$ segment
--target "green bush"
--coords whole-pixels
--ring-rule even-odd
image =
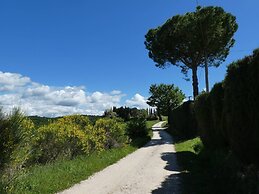
[[[215,148],[224,148],[228,146],[228,136],[226,130],[226,129],[224,126],[224,116],[223,112],[224,96],[224,91],[223,84],[222,82],[214,85],[209,95],[209,98],[211,106],[211,122],[212,120],[211,127],[212,133],[214,141],[214,144]]]
[[[197,126],[194,113],[194,107],[193,109],[194,104],[193,101],[186,101],[188,102],[184,102],[183,104],[172,110],[171,111],[168,117],[169,129],[171,132],[183,138],[189,138],[193,137],[197,135]]]
[[[258,112],[259,104],[259,49],[254,51],[253,56],[248,56],[243,59],[233,63],[229,66],[227,70],[227,74],[225,80],[224,112],[226,119],[226,127],[229,137],[230,144],[232,149],[243,162],[250,163],[255,163],[259,166],[259,110]]]
[[[146,119],[144,118],[134,118],[130,120],[127,124],[127,135],[131,138],[143,137],[148,135],[148,130],[146,124]]]
[[[114,147],[118,147],[122,145],[127,142],[127,138],[125,134],[126,132],[126,125],[118,120],[119,119],[100,119],[98,120],[97,120],[94,126],[94,131],[101,131],[104,133],[105,137],[104,146],[106,149]]]
[[[203,143],[206,147],[214,147],[213,131],[211,130],[212,128],[211,108],[211,106],[209,97],[209,93],[203,93],[196,97],[194,106],[195,114],[198,126],[198,133]]]
[[[15,108],[10,114],[4,114],[0,109],[0,172],[1,184],[5,185],[6,189],[9,185],[9,183],[17,177],[18,172],[21,173],[23,168],[27,165],[29,160],[31,159],[32,155],[31,156],[32,148],[31,143],[34,142],[34,126],[31,120],[25,117],[20,110]]]
[[[18,109],[15,108],[11,113],[7,115],[3,114],[1,110],[0,111],[0,123],[1,127],[0,134],[0,166],[4,168],[5,164],[13,162],[15,160],[24,160],[28,157],[29,151],[29,143],[33,141],[34,131],[34,126],[31,120],[30,120],[24,116],[22,112]],[[17,155],[18,150],[20,150],[20,152],[24,152],[26,149],[28,153],[22,153],[21,155]]]
[[[146,119],[148,120],[146,121],[151,121],[158,120],[158,116],[154,114],[150,115],[148,115]]]
[[[196,118],[198,125],[198,130],[202,141],[205,146],[211,149],[223,149],[227,147],[228,143],[226,130],[223,126],[223,120],[224,122],[223,114],[224,92],[223,84],[220,83],[215,84],[210,93],[204,93],[198,96],[195,101],[195,112]]]

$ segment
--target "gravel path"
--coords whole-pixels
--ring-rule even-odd
[[[169,134],[164,131],[161,127],[162,122],[161,122],[153,126],[154,135],[152,139],[148,144],[114,164],[95,174],[86,180],[60,193],[61,194],[144,194],[148,193],[157,194],[176,194],[180,193],[179,186],[180,182],[177,175],[179,169],[177,164],[175,152],[172,139]]]

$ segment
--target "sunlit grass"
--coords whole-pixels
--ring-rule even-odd
[[[122,148],[113,149],[104,151],[100,153],[93,153],[88,156],[81,156],[71,160],[56,161],[55,163],[39,166],[35,166],[31,168],[22,176],[14,182],[14,188],[13,193],[22,194],[36,194],[34,193],[48,194],[63,190],[70,187],[76,183],[80,182],[82,180],[87,179],[91,175],[114,163],[120,159],[131,153],[137,149],[137,148],[129,145]]]

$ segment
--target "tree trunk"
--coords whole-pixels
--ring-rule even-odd
[[[162,116],[161,116],[159,108],[157,108],[157,112],[159,119],[159,121],[162,121]]]
[[[192,79],[193,91],[193,95],[194,99],[195,99],[199,92],[198,85],[197,69],[197,67],[196,66],[192,68]]]
[[[209,92],[209,85],[208,70],[207,55],[206,53],[205,56],[205,78],[206,88],[206,92]]]

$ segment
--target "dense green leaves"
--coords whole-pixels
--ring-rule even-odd
[[[191,68],[193,77],[192,76],[194,97],[198,95],[198,86],[197,69],[199,66],[203,67],[206,59],[210,66],[219,66],[220,63],[225,60],[229,52],[229,49],[233,46],[234,42],[233,36],[237,29],[237,25],[234,16],[229,13],[226,13],[222,8],[209,6],[211,7],[197,8],[196,12],[189,12],[183,15],[177,15],[167,20],[165,24],[154,29],[149,30],[145,37],[146,39],[145,43],[147,51],[149,49],[149,57],[155,62],[157,67],[163,68],[169,65],[174,65],[180,67],[183,73],[186,74]]]
[[[161,114],[167,116],[168,116],[171,109],[176,107],[182,102],[185,97],[185,96],[181,90],[176,86],[172,84],[172,85],[163,84],[155,85],[157,84],[152,84],[150,87],[149,93],[152,95],[149,97],[147,102],[150,106],[157,107],[157,111],[159,116],[161,117]]]
[[[224,109],[226,121],[226,126],[229,136],[231,146],[234,152],[244,161],[249,163],[251,162],[256,163],[259,167],[259,157],[258,159],[259,151],[259,110],[258,112],[259,104],[259,49],[254,51],[253,55],[246,57],[243,59],[233,63],[229,66],[227,70],[227,74],[225,80],[225,86]]]
[[[195,101],[195,112],[199,128],[199,132],[204,145],[214,149],[225,148],[229,147],[234,154],[244,163],[251,164],[255,164],[259,167],[259,161],[258,157],[259,151],[259,116],[258,112],[259,102],[258,98],[259,92],[259,51],[257,48],[252,55],[231,64],[228,68],[226,77],[223,83],[219,83],[215,85],[210,93],[206,93],[199,95]]]
[[[173,134],[182,138],[188,138],[193,137],[197,135],[197,125],[194,112],[194,102],[192,101],[188,101],[186,102],[185,102],[176,108],[172,109],[168,117],[169,131]]]

